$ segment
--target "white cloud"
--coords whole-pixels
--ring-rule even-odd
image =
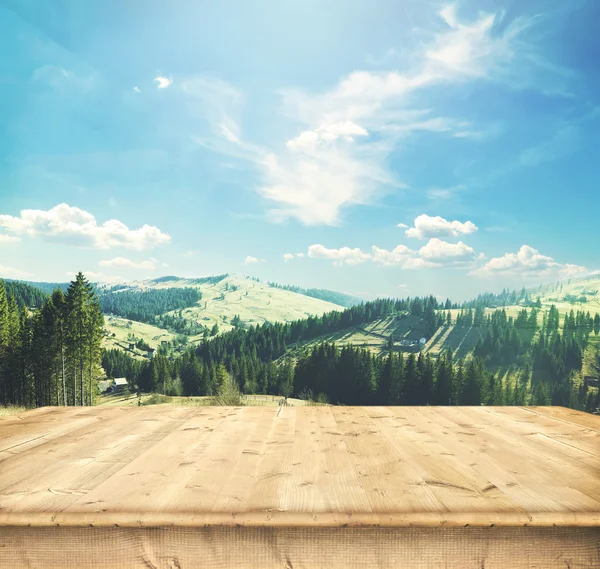
[[[398,266],[404,269],[420,268],[426,265],[423,260],[416,257],[416,252],[403,245],[399,245],[390,251],[376,246],[372,247],[373,254],[372,255],[373,261],[378,264],[385,266]]]
[[[417,251],[409,248],[404,245],[399,245],[390,251],[376,246],[372,247],[372,258],[374,262],[380,265],[389,267],[394,266],[407,270],[438,267],[449,267],[468,266],[473,264],[477,258],[473,249],[461,242],[455,244],[446,242],[434,237],[424,246]]]
[[[157,88],[162,89],[169,87],[172,83],[172,79],[162,76],[159,76],[155,77],[154,81],[158,83]]]
[[[506,253],[501,257],[492,258],[486,264],[471,273],[480,276],[517,275],[523,278],[555,277],[568,277],[586,273],[585,267],[572,264],[560,264],[551,257],[543,255],[537,250],[527,245],[523,245],[517,253]]]
[[[301,253],[296,253],[296,255],[295,256],[299,258],[303,258],[305,256],[304,253],[300,252]]]
[[[11,278],[20,279],[30,277],[31,273],[18,269],[6,266],[0,265],[0,278]]]
[[[211,124],[215,138],[211,140],[195,138],[198,143],[209,149],[253,162],[262,175],[262,182],[258,187],[259,194],[273,206],[266,211],[270,220],[276,222],[294,219],[306,225],[338,225],[343,209],[349,206],[371,204],[383,194],[404,185],[388,168],[388,157],[399,141],[422,131],[436,132],[444,136],[467,136],[479,130],[465,121],[436,115],[435,110],[416,107],[417,90],[459,82],[486,79],[495,80],[506,79],[506,72],[516,55],[526,53],[522,44],[515,48],[524,25],[522,21],[514,22],[492,31],[496,16],[482,13],[473,23],[463,23],[454,7],[445,7],[440,14],[440,22],[445,22],[444,29],[433,35],[431,40],[410,53],[411,67],[403,73],[392,71],[356,71],[344,77],[330,90],[320,93],[287,90],[282,92],[285,114],[299,125],[296,134],[278,148],[263,149],[250,144],[242,137],[236,115],[241,97],[232,87],[222,82],[208,81],[208,92],[193,81],[183,89],[204,101],[201,107]]]
[[[244,263],[248,265],[249,264],[253,264],[262,263],[266,262],[265,259],[261,259],[253,256],[248,255],[245,259]]]
[[[425,239],[435,236],[457,237],[460,235],[466,235],[477,231],[478,227],[470,221],[463,222],[455,221],[449,221],[439,216],[432,217],[424,214],[417,217],[414,221],[414,227],[407,229],[405,233],[408,237],[419,239]]]
[[[358,248],[353,249],[346,247],[342,247],[338,249],[329,249],[320,244],[314,244],[308,247],[308,257],[312,258],[333,259],[333,266],[352,265],[360,264],[372,258],[371,255],[362,251]]]
[[[133,89],[134,92],[141,93],[141,91],[139,87],[138,86],[134,86]]]
[[[461,240],[457,243],[449,243],[433,237],[428,243],[419,250],[419,254],[425,261],[440,264],[446,264],[450,263],[459,264],[472,263],[475,258],[475,253],[473,249],[465,244]]]
[[[195,256],[198,252],[199,251],[193,250],[189,250],[182,253],[182,257],[189,258]]]
[[[403,223],[399,223],[398,225],[397,223],[397,227],[402,228],[408,228],[409,226],[407,224]]]
[[[20,241],[20,238],[18,237],[2,234],[0,234],[0,245],[5,244],[12,243]]]
[[[116,257],[112,259],[100,261],[98,265],[105,267],[118,267],[132,269],[145,269],[152,270],[157,268],[159,263],[156,259],[152,258],[148,260],[137,262],[131,261],[130,259],[122,257]]]
[[[290,253],[287,253],[283,255],[283,258],[286,263],[287,262],[294,259],[294,255]]]
[[[168,234],[161,231],[156,226],[144,225],[137,229],[129,229],[123,222],[113,219],[109,220],[99,225],[92,214],[84,210],[64,204],[60,204],[49,210],[22,210],[19,216],[0,215],[0,226],[8,231],[17,235],[25,235],[31,237],[38,237],[77,246],[92,247],[99,249],[108,249],[112,247],[121,247],[139,251],[152,248],[170,242],[171,238]]]
[[[336,123],[328,125],[323,125],[313,130],[308,130],[304,131],[294,139],[288,141],[286,146],[290,149],[296,151],[313,151],[319,146],[326,144],[330,144],[341,138],[347,142],[353,142],[355,136],[360,136],[364,137],[368,136],[368,131],[361,127],[350,121],[341,121]]]

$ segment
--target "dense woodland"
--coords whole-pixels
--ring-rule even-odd
[[[29,407],[47,405],[92,405],[97,391],[97,379],[100,373],[101,347],[104,320],[101,308],[92,286],[80,272],[65,293],[59,288],[46,298],[39,309],[32,311],[24,306],[20,309],[14,296],[7,293],[5,284],[0,280],[0,404],[15,404]]]
[[[40,308],[46,299],[48,294],[42,291],[41,289],[24,282],[4,280],[5,296],[14,298],[19,309],[24,307],[35,308]]]
[[[294,343],[309,341],[336,330],[393,314],[404,313],[419,314],[437,327],[448,321],[435,312],[436,300],[428,298],[393,301],[379,300],[346,310],[288,324],[275,324],[232,331],[201,344],[197,349],[188,351],[183,358],[173,361],[160,357],[149,363],[130,362],[128,357],[116,352],[105,354],[105,367],[126,376],[141,389],[175,395],[213,395],[218,387],[219,370],[223,368],[230,372],[243,392],[293,396],[346,405],[392,404],[401,405],[543,405],[556,404],[592,411],[600,405],[597,391],[589,391],[573,382],[573,372],[581,370],[583,356],[590,334],[600,334],[600,318],[582,312],[566,314],[560,333],[558,311],[553,306],[540,322],[539,309],[522,310],[516,318],[508,317],[504,309],[486,316],[482,309],[464,309],[457,317],[457,326],[478,326],[488,330],[474,348],[473,357],[457,362],[450,351],[435,360],[424,354],[404,354],[391,348],[384,357],[374,355],[366,349],[323,342],[313,346],[293,360],[287,351]],[[508,367],[519,370],[517,381],[502,383],[499,370]]]
[[[53,404],[89,404],[93,401],[99,361],[109,377],[126,376],[133,389],[175,395],[214,395],[227,374],[231,375],[242,392],[292,396],[345,405],[391,404],[404,405],[554,404],[592,410],[600,405],[598,393],[573,384],[574,372],[581,371],[584,352],[591,334],[600,335],[600,316],[573,310],[562,319],[554,306],[542,314],[533,301],[531,310],[522,309],[514,319],[501,308],[488,315],[483,308],[484,296],[473,304],[464,304],[455,318],[440,310],[457,306],[448,301],[441,304],[433,297],[379,300],[285,324],[279,323],[237,329],[204,341],[175,359],[160,351],[153,360],[137,361],[121,350],[100,350],[103,322],[101,301],[92,285],[80,274],[64,294],[57,289],[32,311],[18,304],[15,293],[23,304],[41,302],[29,289],[12,286],[10,294],[0,287],[0,402],[31,406]],[[377,356],[362,347],[342,346],[318,341],[321,337],[392,315],[397,318],[416,317],[425,325],[429,338],[441,326],[475,327],[485,331],[466,360],[456,360],[450,350],[434,360],[428,354],[401,353],[390,339],[385,356]],[[182,296],[147,295],[125,291],[109,293],[124,299],[122,307],[140,310],[190,301],[189,289],[167,289],[161,292],[182,291]],[[508,368],[519,371],[516,382],[502,382],[500,373]],[[176,310],[173,318],[182,317]]]
[[[99,293],[99,301],[104,313],[110,314],[131,320],[153,324],[163,320],[161,316],[171,311],[184,309],[192,306],[202,298],[201,292],[195,288],[176,288],[152,289],[143,291],[131,290],[124,290],[120,287],[114,287],[108,290]]]

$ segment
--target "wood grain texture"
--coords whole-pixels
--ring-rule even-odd
[[[130,408],[46,408],[0,419],[0,568],[81,569],[103,568],[126,569],[255,568],[266,569],[328,568],[567,569],[600,567],[600,418],[563,408],[452,407],[156,407]]]
[[[600,417],[562,408],[454,407],[182,407],[158,406],[135,408],[46,408],[0,419],[0,525],[140,526],[191,525],[307,526],[347,525],[410,526],[463,525],[600,526]]]
[[[218,527],[197,528],[0,528],[0,567],[14,569],[186,569],[562,569],[598,568],[600,564],[598,545],[600,533],[598,528],[383,528],[235,528]]]

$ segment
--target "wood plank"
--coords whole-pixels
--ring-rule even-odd
[[[534,412],[521,408],[446,407],[157,407],[132,408],[61,408],[0,422],[0,440],[25,441],[6,452],[0,466],[0,526],[47,525],[197,525],[242,524],[273,527],[349,525],[411,526],[478,525],[600,526],[600,448],[592,443],[598,431],[579,421],[572,423],[565,416]],[[592,426],[600,422],[600,417],[590,416]]]
[[[185,528],[55,528],[8,528],[0,533],[0,567],[39,569],[64,569],[68,566],[83,569],[106,567],[113,569],[185,569],[199,567],[206,569],[302,569],[433,569],[573,569],[598,567],[598,528],[429,528],[253,528],[219,527]]]

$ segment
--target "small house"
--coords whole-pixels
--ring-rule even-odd
[[[112,387],[112,391],[114,392],[121,391],[127,387],[128,385],[127,379],[125,377],[122,377],[118,378],[114,378]]]
[[[135,349],[135,343],[129,343],[129,349],[130,351],[134,351]]]
[[[155,354],[155,349],[153,348],[149,348],[147,352],[147,356],[149,359],[153,359]]]

